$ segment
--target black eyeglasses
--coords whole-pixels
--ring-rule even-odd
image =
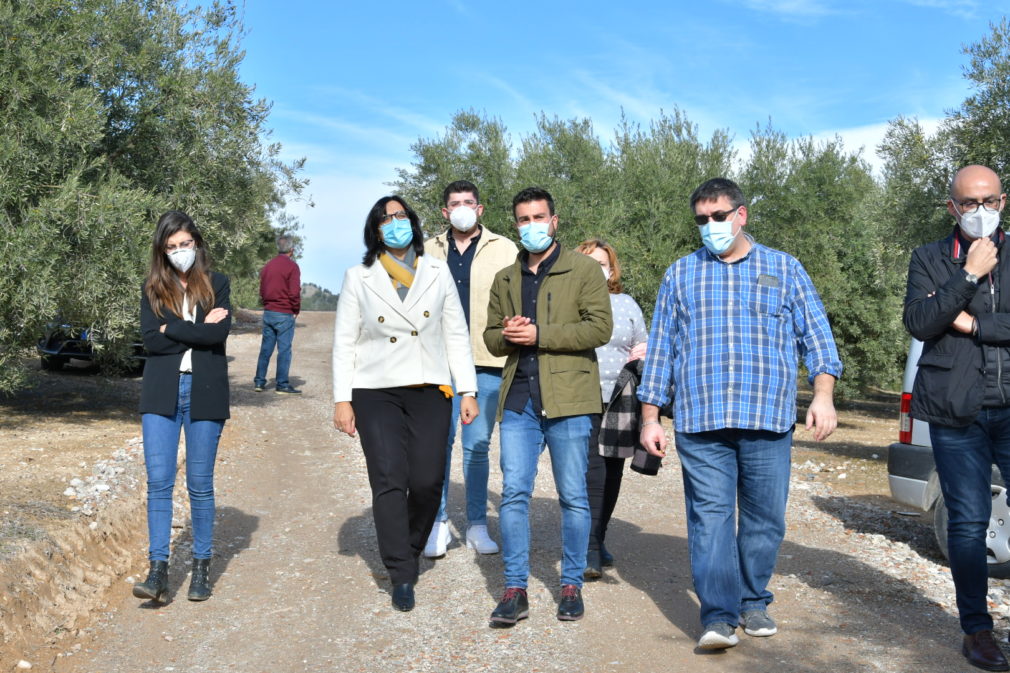
[[[382,224],[386,224],[390,223],[394,219],[409,219],[406,211],[401,210],[393,213],[388,213],[383,215],[381,221]]]
[[[997,197],[992,197],[980,202],[973,200],[969,200],[958,202],[960,209],[963,214],[975,213],[981,205],[985,211],[992,212],[998,211],[1001,203],[1001,198]]]
[[[713,212],[707,215],[695,215],[693,219],[699,226],[707,224],[710,220],[717,222],[723,222],[740,208],[736,207],[729,210]]]

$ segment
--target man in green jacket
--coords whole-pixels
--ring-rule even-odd
[[[547,444],[562,512],[561,596],[557,613],[559,621],[579,620],[584,612],[581,590],[591,520],[586,489],[587,450],[592,414],[602,413],[595,348],[610,341],[612,320],[607,283],[594,259],[562,248],[556,241],[558,222],[551,194],[539,188],[526,188],[512,199],[515,222],[523,249],[514,263],[498,272],[491,287],[484,341],[492,355],[507,356],[497,410],[500,427],[500,460],[503,476],[500,516],[506,592],[490,617],[492,627],[507,627],[528,616],[527,584],[529,569],[529,509],[539,456]]]

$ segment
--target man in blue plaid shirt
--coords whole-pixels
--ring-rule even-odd
[[[767,587],[785,531],[785,513],[790,471],[792,433],[796,420],[797,362],[802,355],[815,392],[805,420],[817,441],[828,437],[838,424],[832,394],[842,367],[822,303],[804,267],[792,256],[761,245],[742,231],[748,220],[743,193],[733,181],[717,177],[696,188],[690,201],[704,246],[672,264],[665,273],[655,305],[642,381],[637,392],[642,405],[641,444],[652,454],[664,457],[668,439],[659,421],[659,409],[673,398],[676,447],[683,471],[693,583],[699,599],[702,626],[700,649],[722,649],[737,645],[736,625],[752,636],[772,636],[778,629],[766,610],[773,597]]]

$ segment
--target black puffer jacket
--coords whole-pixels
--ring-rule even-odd
[[[911,413],[912,418],[946,426],[961,427],[971,424],[983,405],[987,375],[994,378],[998,372],[991,371],[992,366],[1006,360],[1006,347],[1010,345],[1010,256],[1003,253],[1005,235],[999,229],[992,237],[998,248],[999,261],[991,276],[998,290],[993,293],[988,278],[982,278],[977,286],[967,280],[964,265],[967,250],[955,229],[947,238],[917,248],[911,257],[903,316],[904,325],[911,335],[925,342],[913,390]],[[973,336],[957,332],[951,325],[962,310],[976,317],[979,335]],[[1010,371],[1003,371],[1000,383],[1005,390],[1010,384]]]

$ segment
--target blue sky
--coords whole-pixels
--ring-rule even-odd
[[[314,209],[294,202],[289,209],[303,224],[302,279],[338,292],[345,268],[360,261],[363,219],[373,202],[390,191],[396,167],[410,167],[412,142],[441,134],[456,110],[472,108],[503,120],[515,140],[534,129],[536,115],[591,119],[598,136],[608,142],[622,113],[645,126],[662,111],[680,107],[706,140],[716,129],[727,129],[744,148],[755,126],[768,122],[791,137],[840,135],[853,152],[862,146],[871,165],[888,121],[899,116],[916,117],[930,129],[971,92],[962,75],[967,60],[961,48],[989,34],[989,24],[1010,13],[1010,0],[748,0],[584,2],[471,2],[467,0],[356,2],[317,0],[249,0],[244,8],[246,58],[241,68],[243,79],[274,104],[269,124],[287,159],[305,157]]]

